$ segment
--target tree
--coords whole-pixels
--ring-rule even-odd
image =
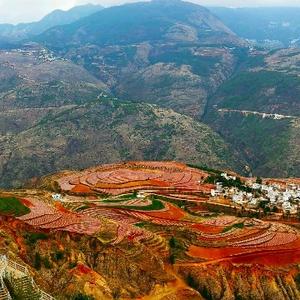
[[[36,252],[35,254],[34,261],[34,268],[38,270],[42,269],[41,268],[41,258],[40,254]]]
[[[171,254],[169,259],[171,264],[172,264],[172,265],[176,263],[176,258],[175,254]]]
[[[265,206],[263,209],[265,215],[268,215],[271,211],[270,207],[269,206]]]
[[[261,177],[257,177],[256,180],[257,185],[258,184],[262,184],[262,178]]]
[[[295,281],[298,287],[300,288],[300,273],[298,273],[295,278]]]
[[[170,241],[169,242],[170,247],[172,248],[176,248],[177,244],[177,241],[175,237],[171,237]]]
[[[50,261],[48,257],[44,257],[43,262],[44,265],[46,269],[51,269],[52,266]]]

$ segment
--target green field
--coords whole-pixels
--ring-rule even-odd
[[[165,208],[164,204],[161,201],[153,199],[152,202],[152,204],[147,206],[115,206],[115,208],[125,209],[142,210],[147,211],[156,210],[160,210]]]
[[[30,213],[30,209],[24,205],[23,205],[19,199],[15,198],[6,197],[4,198],[0,198],[0,215],[15,216],[21,216]]]

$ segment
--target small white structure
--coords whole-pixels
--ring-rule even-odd
[[[137,193],[137,198],[140,199],[144,199],[145,197],[145,196],[144,192],[141,191]]]
[[[223,189],[222,183],[221,182],[217,182],[216,185],[216,192],[218,193],[222,193]]]
[[[282,209],[285,211],[290,211],[292,207],[290,202],[283,202],[282,205]]]
[[[221,173],[221,176],[225,178],[227,180],[231,180],[229,179],[236,180],[236,176],[232,176],[227,174],[228,173]]]
[[[252,188],[258,190],[262,187],[261,184],[255,183],[253,183],[252,186]]]
[[[212,197],[215,197],[216,195],[216,191],[213,189],[211,189],[211,193],[210,191]]]
[[[249,205],[253,206],[257,206],[258,202],[259,201],[255,198],[252,198],[250,202],[249,201]]]
[[[232,196],[232,201],[236,203],[240,203],[239,204],[243,203],[243,200],[244,196],[242,192],[235,194]]]
[[[62,195],[60,194],[53,194],[52,197],[53,200],[58,201],[62,200]]]

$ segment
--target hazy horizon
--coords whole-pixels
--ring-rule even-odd
[[[57,9],[68,10],[75,6],[91,3],[92,4],[99,4],[107,7],[126,3],[139,2],[135,0],[69,0],[0,0],[0,24],[7,23],[14,24],[38,21],[51,12]],[[286,0],[288,1],[280,0],[191,0],[190,2],[196,3],[200,5],[207,6],[244,7],[300,7],[300,0]]]

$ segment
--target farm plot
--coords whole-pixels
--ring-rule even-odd
[[[258,248],[266,248],[266,249],[275,247],[276,248],[290,244],[298,240],[299,236],[296,231],[287,227],[283,225],[272,224],[268,230],[260,232],[253,236],[249,238],[245,238],[242,240],[231,244],[235,247],[249,248],[253,247]]]
[[[7,197],[3,198],[0,198],[0,215],[1,215],[21,216],[29,213],[30,211],[30,209],[26,206],[23,204],[22,200],[12,197]]]
[[[133,225],[139,223],[141,219],[140,215],[136,214],[128,215],[119,209],[113,209],[98,207],[92,207],[94,208],[89,208],[81,211],[80,213],[81,215],[95,218],[100,218],[100,219],[104,218],[114,222],[117,224],[117,235],[115,239],[112,243],[114,245],[121,243],[124,240],[128,240],[133,242],[137,242],[142,240],[146,240],[152,237],[152,233],[143,229],[139,228]],[[142,220],[146,220],[143,217]]]
[[[18,217],[18,219],[34,227],[47,230],[58,230],[87,234],[89,235],[96,234],[100,227],[100,221],[91,217],[87,216],[83,216],[79,214],[60,209],[60,210],[54,208],[41,201],[34,199],[27,200],[27,198],[25,203],[30,206],[30,213],[23,216]]]
[[[233,259],[236,261],[243,261],[244,263],[252,261],[256,261],[255,255],[257,252],[257,261],[264,262],[265,260],[269,263],[273,262],[277,264],[280,263],[277,257],[283,250],[290,251],[297,251],[299,255],[300,237],[297,230],[283,224],[263,222],[258,220],[253,222],[256,224],[249,227],[249,220],[245,220],[246,227],[240,228],[233,227],[228,231],[217,233],[213,233],[208,234],[202,233],[199,236],[199,241],[204,242],[206,246],[201,246],[191,245],[188,251],[188,256],[196,258],[200,258],[208,260]],[[298,260],[300,258],[298,254]]]

